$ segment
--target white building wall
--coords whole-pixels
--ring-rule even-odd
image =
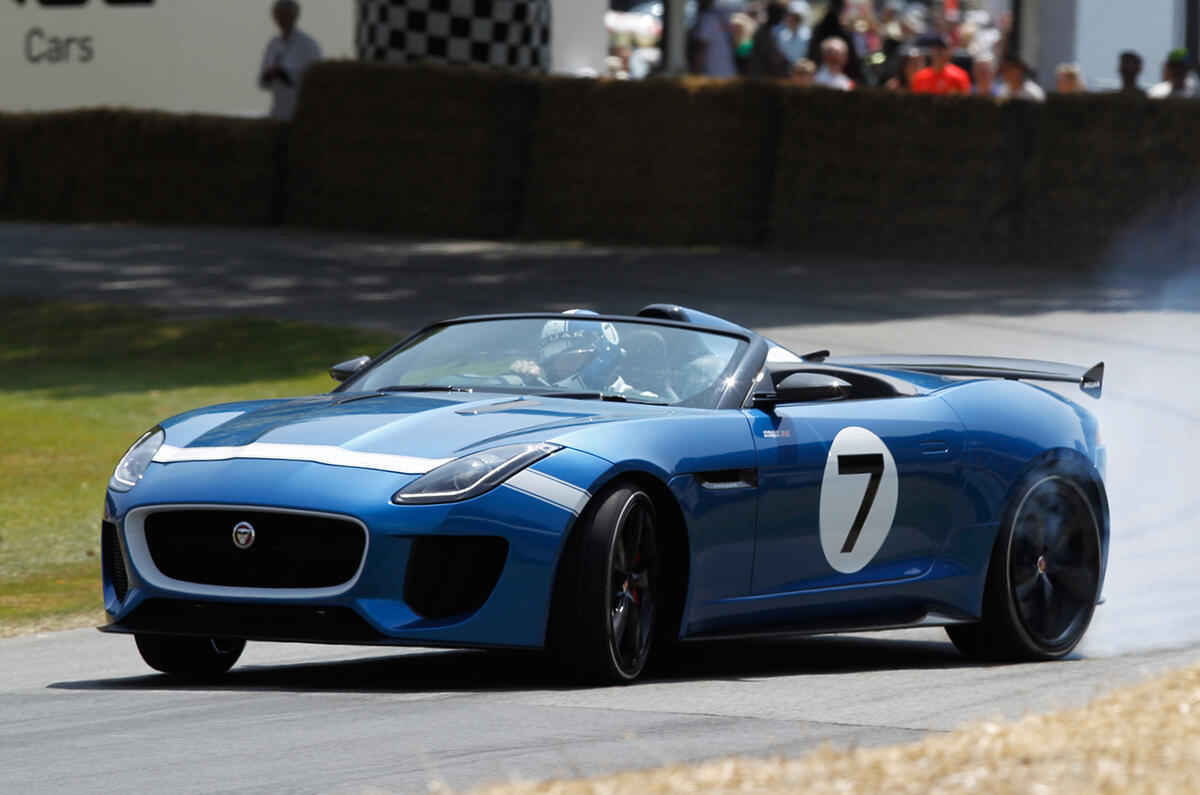
[[[270,99],[255,84],[265,43],[277,32],[270,18],[271,0],[154,0],[142,5],[110,5],[104,0],[78,0],[79,6],[42,6],[39,0],[0,0],[0,111],[47,110],[103,106],[246,115],[265,115]],[[554,72],[573,74],[581,70],[602,70],[607,49],[604,16],[607,0],[554,0],[552,40]],[[327,58],[354,58],[355,0],[302,0],[300,27],[319,41]]]
[[[1139,0],[1135,3],[1116,3],[1111,0],[1077,0],[1079,4],[1079,25],[1077,35],[1077,58],[1092,88],[1113,89],[1118,87],[1117,62],[1120,51],[1131,49],[1141,53],[1144,62],[1141,84],[1147,87],[1160,80],[1161,67],[1170,49],[1185,45],[1185,0]]]
[[[156,0],[144,5],[113,6],[101,0],[82,0],[79,6],[42,7],[37,0],[0,0],[0,110],[16,111],[108,106],[158,109],[181,112],[265,114],[270,98],[257,87],[257,75],[266,41],[277,32],[270,18],[271,0]],[[353,57],[354,0],[302,0],[300,27],[318,39],[327,57]]]
[[[552,71],[561,74],[576,74],[582,71],[602,72],[607,52],[608,39],[604,22],[604,14],[608,7],[608,0],[553,0],[551,9],[552,19],[551,45],[552,49]]]
[[[1023,55],[1038,72],[1039,84],[1051,91],[1054,87],[1054,70],[1058,63],[1074,61],[1080,64],[1090,88],[1104,90],[1118,88],[1117,62],[1119,53],[1127,49],[1138,51],[1145,60],[1141,83],[1145,88],[1160,80],[1161,66],[1171,48],[1185,45],[1186,0],[1138,0],[1134,2],[1115,2],[1111,0],[1025,0],[1021,34]]]

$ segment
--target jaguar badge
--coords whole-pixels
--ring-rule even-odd
[[[240,549],[247,549],[254,544],[256,536],[256,532],[253,526],[249,522],[241,521],[233,528],[232,535],[233,544]]]

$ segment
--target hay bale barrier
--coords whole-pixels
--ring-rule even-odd
[[[275,121],[120,110],[87,110],[4,117],[0,124],[0,154],[6,165],[0,167],[0,212],[4,218],[58,221],[263,225],[279,221],[284,167],[285,126]]]
[[[306,74],[300,105],[291,129],[286,218],[289,224],[351,230],[434,236],[506,237],[516,229],[529,126],[534,114],[538,86],[532,78],[506,71],[430,66],[401,67],[353,62],[329,62],[316,65]]]
[[[481,68],[332,61],[318,64],[306,76],[298,114],[292,122],[115,110],[0,115],[0,218],[107,222],[290,225],[430,237],[559,239],[651,245],[766,247],[784,251],[897,259],[1091,266],[1138,260],[1180,261],[1200,255],[1200,149],[1191,142],[1200,123],[1200,102],[1099,94],[1051,98],[1046,104],[895,94],[881,91],[831,92],[769,82],[654,79],[636,82],[560,78]]]
[[[1114,94],[1088,94],[1051,97],[1034,121],[1034,148],[1024,169],[1023,254],[1033,262],[1083,264],[1129,256],[1142,260],[1174,256],[1200,245],[1197,214],[1200,210],[1200,147],[1196,143],[1196,131],[1200,129],[1200,101],[1176,99],[1158,100]]]
[[[987,100],[861,92],[848,93],[784,87],[784,107],[770,218],[770,242],[776,248],[891,257],[948,259],[952,261],[1001,260],[1011,257],[1009,242],[1017,233],[1022,152],[1010,122],[1021,114],[1021,105],[1000,106]]]
[[[20,134],[20,127],[24,122],[23,117],[14,114],[0,113],[0,219],[10,217],[9,202],[9,197],[11,193],[13,160],[12,153],[12,143]]]
[[[539,110],[532,132],[521,229],[525,237],[591,240],[641,244],[754,246],[762,242],[768,210],[779,113],[779,87],[758,81],[650,80],[641,82],[589,81],[558,78],[542,81]]]

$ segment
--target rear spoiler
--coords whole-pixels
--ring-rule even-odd
[[[882,355],[878,356],[853,356],[830,358],[826,360],[831,364],[850,366],[908,370],[932,374],[976,378],[996,378],[1077,383],[1083,392],[1094,398],[1101,398],[1104,369],[1103,361],[1089,368],[1080,366],[1047,361],[979,356]]]

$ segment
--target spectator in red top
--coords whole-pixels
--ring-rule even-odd
[[[931,65],[917,72],[911,80],[911,90],[915,93],[924,93],[942,95],[971,93],[971,80],[963,69],[951,63],[951,51],[945,38],[939,35],[930,40]]]

